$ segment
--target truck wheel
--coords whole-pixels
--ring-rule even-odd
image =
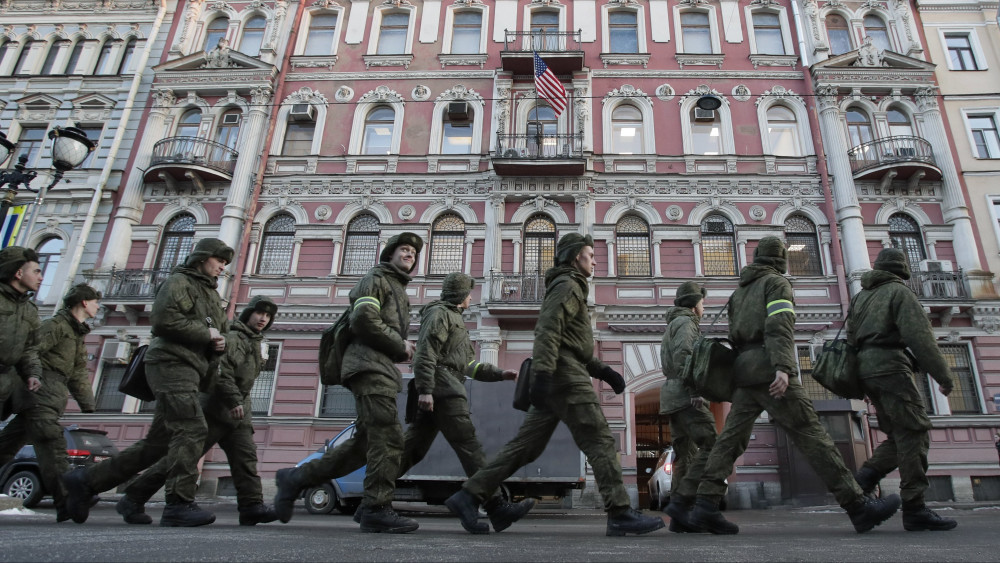
[[[307,490],[305,497],[305,503],[307,511],[312,514],[328,514],[332,512],[337,503],[335,491],[330,483],[324,484]]]
[[[3,488],[4,494],[13,497],[18,498],[22,500],[22,505],[26,508],[33,508],[40,502],[43,496],[43,488],[39,476],[31,471],[23,470],[13,475],[6,483]]]

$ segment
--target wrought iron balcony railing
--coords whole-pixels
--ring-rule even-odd
[[[498,272],[490,272],[490,292],[488,302],[519,303],[540,303],[544,297],[545,291],[544,273],[537,272],[517,274],[510,274]]]
[[[495,158],[536,160],[547,159],[583,159],[582,142],[582,137],[572,134],[528,134],[502,135],[498,134]]]
[[[170,137],[157,142],[153,148],[151,162],[152,166],[172,163],[198,165],[218,171],[228,175],[233,174],[239,153],[226,145],[197,137]]]
[[[110,278],[104,298],[109,299],[131,298],[138,299],[152,299],[157,286],[169,276],[170,270],[152,269],[111,269]]]
[[[505,30],[504,51],[523,52],[529,52],[533,51],[548,52],[581,51],[581,31],[513,31]]]
[[[920,137],[912,136],[893,136],[866,142],[849,150],[848,155],[851,162],[852,172],[856,174],[874,168],[896,163],[907,163],[920,162],[936,166],[930,142]]]
[[[903,282],[912,289],[921,300],[952,300],[969,298],[971,294],[967,286],[966,277],[961,270],[954,272],[913,272],[911,278]]]

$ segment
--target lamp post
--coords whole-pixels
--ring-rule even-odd
[[[87,157],[96,147],[96,143],[90,140],[82,130],[74,127],[61,128],[55,127],[47,135],[52,142],[52,164],[56,171],[50,184],[42,188],[39,200],[32,212],[33,218],[47,190],[55,186],[63,177],[65,172],[80,166]],[[37,172],[26,169],[28,155],[22,154],[13,168],[0,172],[0,186],[4,186],[3,200],[0,204],[0,227],[4,224],[20,185],[29,191],[38,192],[30,187],[31,181],[37,176]],[[0,132],[0,162],[7,160],[15,145],[9,141],[4,134]]]

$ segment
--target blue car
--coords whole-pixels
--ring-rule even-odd
[[[361,502],[363,494],[363,483],[365,475],[366,466],[343,477],[332,480],[319,486],[308,489],[305,493],[305,504],[308,511],[313,514],[328,514],[335,509],[343,514],[353,514]],[[322,457],[327,450],[335,448],[354,436],[356,426],[352,423],[322,447],[299,462],[296,466],[300,466],[313,460]]]

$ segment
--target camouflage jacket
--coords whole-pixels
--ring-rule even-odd
[[[42,369],[38,354],[37,330],[41,326],[37,308],[30,295],[17,292],[10,284],[0,282],[0,375],[15,367],[24,382],[31,377],[41,378]]]
[[[71,393],[83,412],[91,412],[96,408],[87,365],[87,355],[84,339],[91,329],[86,323],[79,322],[68,309],[60,309],[54,316],[43,321],[38,332],[39,352],[43,375],[43,387],[38,393],[37,402],[61,412],[65,409],[67,393]]]
[[[681,380],[682,371],[691,354],[694,345],[701,334],[698,316],[689,308],[674,306],[666,313],[667,329],[662,339],[660,355],[663,374],[667,380],[660,389],[660,414],[669,414],[682,410],[691,405],[692,394],[683,384]]]
[[[406,361],[406,343],[409,327],[410,303],[405,289],[411,277],[388,263],[380,263],[371,269],[350,291],[350,326],[353,337],[345,352],[341,371],[344,384],[356,393],[361,393],[396,396],[402,389],[402,376],[395,364]],[[356,378],[360,374],[366,374],[365,378]]]
[[[464,382],[467,376],[480,381],[502,381],[502,370],[491,364],[478,362],[460,309],[454,304],[443,301],[435,301],[424,306],[421,312],[420,328],[413,361],[413,368],[416,390],[421,394],[432,394],[435,398],[466,397]]]
[[[859,374],[862,379],[895,373],[909,373],[914,367],[904,349],[909,348],[915,358],[921,372],[929,373],[939,385],[948,388],[953,386],[949,368],[936,343],[930,323],[917,297],[895,274],[880,270],[871,270],[862,276],[862,291],[855,297],[848,320],[848,342],[858,347]]]
[[[737,386],[743,387],[773,382],[776,369],[786,372],[790,378],[798,375],[794,330],[795,317],[793,292],[790,282],[773,267],[759,264],[750,264],[742,270],[739,285],[732,297],[728,307],[730,339],[739,351],[733,370]]]
[[[250,394],[257,377],[264,365],[264,359],[262,353],[263,336],[237,319],[230,321],[226,350],[220,361],[220,368],[218,376],[208,395],[210,399],[202,404],[206,415],[221,421],[233,424],[238,423],[228,414],[231,409],[241,405],[244,407],[244,423],[249,422],[252,409]]]
[[[546,272],[546,293],[539,312],[539,317],[534,332],[532,371],[551,374],[551,393],[564,399],[568,404],[593,403],[599,402],[589,374],[601,371],[607,365],[594,356],[594,339],[587,301],[588,289],[587,278],[575,268],[567,266],[556,266]]]
[[[228,331],[227,321],[217,289],[217,281],[192,268],[180,266],[174,268],[170,275],[157,290],[150,317],[152,325],[152,339],[145,357],[147,363],[184,362],[195,368],[204,381],[216,373],[220,354],[215,352],[211,344],[209,328],[214,327],[224,334]]]

